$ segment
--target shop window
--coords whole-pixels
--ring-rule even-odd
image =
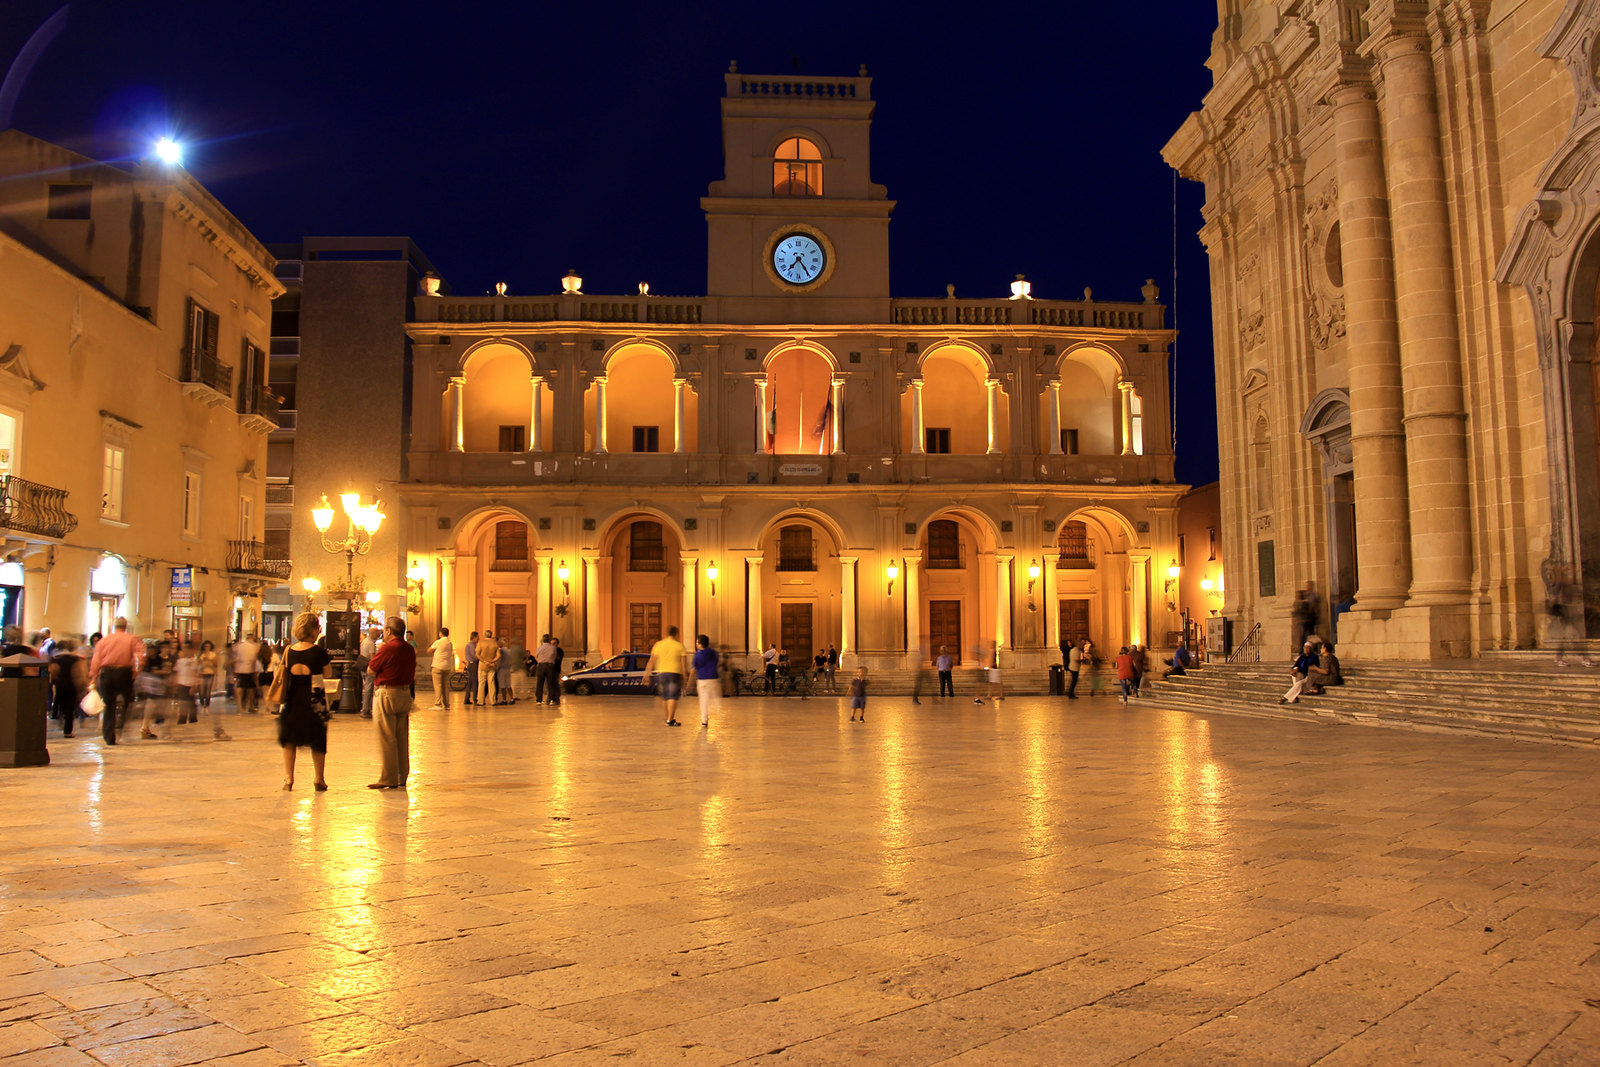
[[[498,427],[498,452],[520,452],[525,451],[525,439],[526,427],[522,425],[503,425]]]
[[[495,551],[491,570],[502,571],[525,571],[529,569],[528,530],[527,524],[516,520],[498,521],[495,526]]]
[[[954,520],[935,520],[928,525],[926,564],[929,569],[961,569],[963,566],[960,549],[959,526]]]
[[[807,138],[788,138],[780,144],[774,154],[773,175],[773,194],[778,197],[820,197],[822,193],[822,163],[818,146]]]
[[[632,431],[633,439],[633,453],[654,453],[659,452],[659,426],[635,426]]]
[[[790,525],[781,528],[779,539],[779,557],[777,567],[778,571],[813,571],[817,569],[813,532],[810,527],[803,525]]]
[[[951,430],[947,428],[925,428],[925,452],[931,454],[949,454],[951,450]]]
[[[63,219],[86,220],[91,218],[91,195],[92,185],[85,183],[51,183],[48,187],[46,217],[52,219]]]
[[[122,447],[108,444],[104,446],[103,460],[102,503],[101,516],[106,519],[122,522],[124,515],[124,504],[126,452]]]
[[[633,522],[630,527],[629,571],[638,572],[664,572],[666,568],[665,552],[662,526],[659,522],[641,520]]]

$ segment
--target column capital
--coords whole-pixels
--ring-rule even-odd
[[[679,551],[681,565],[686,569],[691,568],[697,564],[698,560],[698,550]]]
[[[923,561],[923,552],[920,550],[904,550],[901,554],[908,569],[915,566],[920,565]]]
[[[604,374],[601,374],[592,376],[591,380],[594,384],[602,386],[606,385],[608,382],[608,377]]]
[[[1011,562],[1015,557],[1015,552],[1009,551],[998,551],[992,554],[996,562],[1000,564]]]
[[[529,379],[531,384],[538,386],[544,384],[547,376],[541,373],[531,374]]]
[[[1148,562],[1152,556],[1152,552],[1147,549],[1129,549],[1125,554],[1132,563]]]
[[[754,555],[746,555],[744,558],[746,563],[759,567],[763,562],[764,556],[759,553]]]
[[[841,565],[852,566],[858,564],[858,557],[853,555],[841,555],[837,557]]]
[[[466,384],[466,379],[464,375],[451,375],[448,379],[449,384],[454,387],[462,387]]]

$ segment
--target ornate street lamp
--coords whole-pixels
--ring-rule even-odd
[[[333,525],[334,510],[325,493],[311,513],[325,551],[346,556],[346,575],[343,581],[329,586],[329,596],[344,598],[347,621],[354,612],[354,602],[365,597],[365,579],[353,575],[354,556],[369,554],[375,536],[384,518],[380,503],[362,504],[358,493],[341,493],[340,500],[347,522],[347,531],[343,538],[331,538],[328,532]],[[357,626],[347,624],[345,638],[345,659],[341,670],[339,711],[356,712],[359,708],[361,681],[355,674],[359,651]]]

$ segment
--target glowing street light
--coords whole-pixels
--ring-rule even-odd
[[[155,142],[154,152],[158,160],[167,166],[181,166],[184,152],[182,144],[169,137],[162,137]]]

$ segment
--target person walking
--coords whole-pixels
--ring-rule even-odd
[[[835,682],[835,675],[839,665],[839,653],[834,644],[830,643],[827,650],[827,656],[825,672],[827,688],[829,693],[836,693]]]
[[[64,637],[55,643],[51,664],[53,709],[62,726],[63,738],[73,737],[80,704],[88,689],[88,670],[84,658],[79,652],[76,641],[69,637]]]
[[[495,664],[496,705],[509,705],[515,702],[512,690],[512,673],[514,665],[511,651],[506,638],[502,637],[497,639],[498,653]]]
[[[233,644],[232,655],[235,696],[239,713],[254,714],[258,712],[259,692],[259,677],[265,668],[260,659],[260,646],[253,632]]]
[[[177,710],[177,725],[186,725],[192,722],[197,723],[199,714],[199,674],[198,651],[191,643],[187,643],[178,651],[173,670],[174,694]]]
[[[470,706],[478,703],[477,697],[479,666],[477,646],[479,639],[479,631],[472,631],[463,649],[462,659],[467,679],[467,688],[465,704]],[[368,708],[370,712],[370,695]],[[378,631],[373,630],[375,637]]]
[[[172,678],[175,662],[177,647],[173,631],[165,630],[160,641],[147,648],[146,668],[141,673],[137,687],[142,711],[140,738],[144,740],[155,740],[158,736],[151,727],[162,721],[172,702],[173,693]],[[169,738],[173,735],[169,726]]]
[[[765,675],[764,693],[769,694],[774,693],[777,688],[778,667],[779,653],[777,647],[773,642],[762,655]]]
[[[1086,641],[1081,640],[1068,643],[1064,662],[1069,676],[1065,697],[1070,700],[1078,699],[1076,692],[1083,663]]]
[[[373,683],[371,674],[366,671],[372,657],[376,653],[382,630],[377,627],[371,627],[364,634],[360,645],[357,666],[362,679],[361,718],[370,720],[372,716],[373,696]]]
[[[855,676],[850,684],[850,694],[851,722],[859,721],[864,723],[867,694],[867,677],[865,667],[858,667]]]
[[[940,697],[954,697],[953,676],[954,660],[946,645],[940,645],[939,654],[935,661],[935,665],[938,675]]]
[[[492,631],[486,629],[476,645],[479,677],[481,681],[481,691],[478,695],[480,705],[491,705],[496,679],[496,669],[500,653],[499,645],[494,638]]]
[[[447,681],[455,666],[454,650],[448,627],[440,627],[439,636],[431,645],[429,651],[432,657],[430,667],[435,695],[435,709],[446,709],[448,705],[448,696]]]
[[[1122,646],[1115,662],[1122,703],[1128,702],[1136,674],[1133,657],[1128,646]]]
[[[95,646],[89,670],[104,703],[101,726],[104,745],[116,745],[120,734],[121,719],[134,702],[135,680],[144,663],[145,651],[143,642],[127,632],[128,622],[125,617],[117,617],[112,633],[99,641]]]
[[[412,705],[409,688],[416,666],[416,650],[404,640],[405,621],[393,616],[387,622],[384,642],[378,649],[367,669],[374,675],[374,712],[381,766],[379,779],[367,786],[372,789],[405,789],[409,775],[409,716]]]
[[[297,615],[291,631],[294,640],[282,654],[278,669],[284,673],[281,687],[284,701],[278,723],[278,740],[283,752],[285,779],[282,787],[286,792],[294,786],[297,751],[302,747],[310,748],[315,773],[314,790],[326,792],[325,763],[327,744],[327,725],[318,706],[317,694],[321,693],[321,708],[326,708],[325,681],[332,676],[331,659],[326,649],[317,640],[321,632],[320,621],[315,613],[307,611]]]
[[[676,707],[682,693],[684,665],[687,651],[678,639],[679,631],[676,626],[670,626],[665,637],[655,643],[645,668],[644,683],[649,686],[654,676],[659,697],[663,703],[665,711],[665,725],[670,726],[680,726],[675,717]]]
[[[553,650],[552,673],[554,680],[551,692],[550,702],[551,706],[560,706],[562,690],[562,674],[565,652],[560,643],[559,638],[552,637]]]
[[[556,704],[555,694],[559,684],[556,668],[557,647],[553,637],[548,633],[543,635],[541,642],[535,652],[535,677],[534,692],[536,705],[545,703]]]
[[[719,673],[719,654],[710,645],[709,636],[702,634],[697,637],[697,648],[693,655],[692,662],[703,728],[708,726],[711,711],[714,707],[720,716],[721,710],[721,685]]]
[[[213,703],[215,684],[221,670],[221,658],[217,652],[213,642],[206,640],[202,642],[196,658],[198,667],[198,688],[197,693],[199,706],[206,710],[212,727],[214,740],[222,741],[231,740],[231,736],[223,729],[220,719],[220,713]]]

